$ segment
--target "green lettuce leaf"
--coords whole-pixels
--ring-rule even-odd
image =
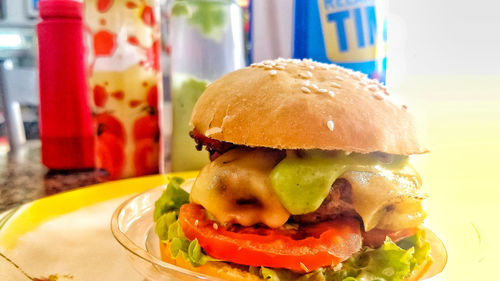
[[[327,281],[355,281],[359,280],[368,281],[402,281],[411,276],[413,272],[429,258],[430,245],[425,240],[421,231],[415,235],[405,239],[396,244],[387,238],[383,245],[377,249],[373,249],[366,247],[360,253],[344,262],[339,270],[329,269],[325,270],[325,276]]]
[[[260,275],[264,280],[275,281],[324,281],[326,280],[322,270],[317,270],[307,274],[300,274],[284,269],[273,269],[264,267],[260,267]]]
[[[181,206],[189,202],[189,193],[182,189],[181,185],[184,181],[184,179],[177,177],[173,177],[170,181],[167,186],[167,187],[159,199],[155,202],[154,217],[154,221],[157,222],[161,216],[172,211],[178,212]]]
[[[168,231],[168,240],[170,243],[170,253],[173,258],[182,257],[193,266],[200,266],[204,264],[209,261],[219,261],[219,260],[209,256],[203,252],[201,247],[199,244],[197,239],[191,241],[186,238],[178,222],[178,221],[170,225]]]
[[[410,268],[412,272],[419,269],[429,258],[430,245],[425,239],[423,231],[419,231],[416,235],[406,238],[398,242],[397,244],[400,248],[408,250],[408,249],[412,248],[414,249],[414,253],[410,262]]]
[[[168,238],[168,234],[169,226],[176,222],[177,220],[177,215],[178,215],[176,211],[171,211],[167,213],[160,216],[160,218],[156,220],[155,232],[161,240],[167,240]]]
[[[190,241],[185,236],[179,224],[178,219],[179,210],[182,205],[189,203],[189,194],[182,189],[181,185],[184,181],[182,178],[174,177],[170,181],[162,195],[155,203],[154,216],[154,220],[156,224],[155,230],[160,240],[170,243],[169,247],[172,257],[176,259],[179,255],[182,257],[193,266],[199,266],[204,264],[209,261],[217,261],[217,260],[205,254],[202,249],[197,240]]]
[[[370,281],[404,281],[405,277],[410,275],[410,261],[414,251],[412,248],[408,250],[404,250],[400,248],[390,240],[388,240],[378,249],[373,249],[365,248],[362,253],[350,259],[343,263],[341,270],[335,271],[329,270],[325,272],[328,281],[353,281],[357,280]]]

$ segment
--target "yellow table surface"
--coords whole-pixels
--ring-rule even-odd
[[[500,252],[500,229],[498,216],[500,209],[500,77],[465,77],[453,76],[451,77],[410,77],[399,87],[394,87],[394,92],[409,102],[409,107],[421,122],[427,147],[431,150],[428,154],[413,157],[413,162],[423,179],[424,189],[431,196],[425,202],[428,213],[427,225],[440,236],[447,246],[449,257],[448,264],[444,272],[435,280],[499,280],[496,274]]]

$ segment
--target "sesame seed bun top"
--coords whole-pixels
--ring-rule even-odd
[[[404,106],[394,104],[384,86],[360,73],[334,65],[323,64],[307,60],[278,59],[271,61],[266,61],[229,73],[208,86],[195,105],[192,116],[191,122],[195,129],[207,137],[240,145],[268,147],[282,149],[313,149],[336,150],[365,153],[377,151],[393,154],[407,155],[427,152],[418,139],[416,127],[413,119]]]

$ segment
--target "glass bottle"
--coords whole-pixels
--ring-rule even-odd
[[[86,0],[84,9],[88,49],[88,79],[89,93],[93,102],[93,113],[95,124],[96,146],[96,164],[98,169],[106,170],[110,179],[116,179],[157,173],[159,169],[160,141],[159,119],[161,108],[158,103],[158,96],[161,91],[161,75],[159,59],[160,37],[159,12],[159,0]]]
[[[172,104],[171,171],[197,170],[209,162],[208,152],[196,150],[194,140],[188,135],[192,128],[189,123],[193,107],[199,97],[209,83],[229,72],[245,66],[244,51],[242,10],[234,1],[224,0],[176,0],[171,3],[171,12],[169,26],[169,40],[171,48],[171,62],[170,91]]]

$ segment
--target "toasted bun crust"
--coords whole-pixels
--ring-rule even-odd
[[[162,258],[162,260],[192,271],[222,279],[222,280],[239,281],[263,281],[263,279],[253,274],[222,262],[209,262],[202,266],[198,267],[193,267],[181,257],[174,259],[171,257],[170,252],[166,243],[160,242],[160,247]],[[441,241],[432,231],[425,229],[426,233],[426,240],[431,244],[431,253],[432,259],[425,264],[423,264],[419,270],[413,273],[414,274],[404,281],[416,281],[429,278],[441,272],[444,268],[447,262],[447,256],[446,249]]]
[[[427,152],[417,138],[417,131],[413,119],[407,111],[405,106],[398,106],[391,102],[386,90],[383,86],[361,74],[333,65],[322,64],[306,60],[293,60],[280,59],[257,64],[229,73],[208,86],[194,107],[191,122],[195,129],[207,137],[240,145],[269,147],[283,149],[311,149],[340,150],[364,153],[379,151],[392,154],[407,155]]]

